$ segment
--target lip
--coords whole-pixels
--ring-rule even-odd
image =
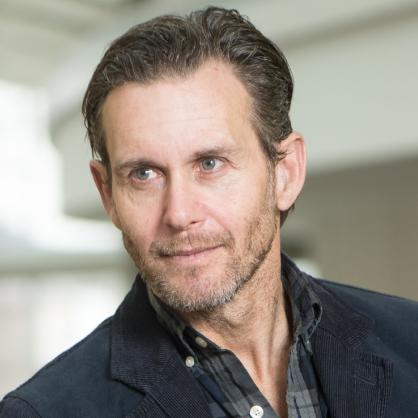
[[[195,248],[187,250],[178,251],[171,255],[165,256],[163,257],[169,259],[176,263],[182,264],[193,263],[201,261],[208,257],[219,248],[222,246],[214,246],[216,247],[202,248]]]

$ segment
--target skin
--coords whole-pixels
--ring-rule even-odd
[[[245,88],[227,67],[217,62],[208,62],[188,79],[161,81],[148,85],[128,84],[111,91],[105,101],[103,109],[103,121],[112,170],[112,189],[107,182],[106,169],[99,161],[93,160],[90,167],[107,213],[115,225],[122,230],[126,247],[155,293],[199,331],[223,348],[232,350],[243,364],[261,391],[281,417],[287,417],[286,394],[286,374],[289,349],[292,342],[291,320],[280,278],[280,244],[279,211],[288,209],[299,194],[305,178],[306,152],[303,136],[295,132],[281,142],[281,149],[287,150],[287,156],[275,167],[270,169],[250,121],[251,103]]]

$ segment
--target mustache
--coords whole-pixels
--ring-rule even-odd
[[[198,232],[186,232],[188,233],[172,237],[165,237],[155,241],[151,244],[150,253],[155,256],[160,257],[174,256],[182,252],[191,250],[196,251],[201,251],[221,246],[232,249],[235,245],[235,241],[231,234],[226,231],[222,234],[218,233]]]

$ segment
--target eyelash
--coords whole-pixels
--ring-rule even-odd
[[[141,182],[149,180],[153,180],[157,178],[159,173],[157,172],[159,171],[152,169],[154,168],[146,167],[140,167],[132,170],[130,174],[130,177],[132,177],[136,180]],[[156,174],[155,178],[147,179],[141,179],[137,177],[137,173],[140,171],[150,171]]]
[[[224,162],[221,158],[213,157],[206,157],[202,159],[201,159],[199,163],[199,166],[201,169],[197,171],[209,173],[210,172],[216,172],[221,168],[224,163]],[[205,170],[203,167],[203,161],[213,160],[219,163],[219,166],[210,170]]]

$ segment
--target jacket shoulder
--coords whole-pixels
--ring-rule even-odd
[[[362,349],[393,360],[398,370],[403,368],[406,374],[412,372],[418,377],[418,360],[416,354],[416,349],[418,342],[418,302],[369,290],[347,285],[322,280],[314,279],[316,283],[350,306],[373,320],[373,325],[366,338],[362,343]]]
[[[105,417],[126,416],[144,397],[137,391],[110,378],[111,332],[112,318],[109,318],[93,331],[90,335],[46,365],[30,379],[14,391],[5,396],[5,402],[12,399],[18,399],[29,405],[42,417],[89,417],[96,416]]]
[[[352,306],[361,311],[375,320],[384,319],[392,319],[397,320],[402,317],[406,317],[412,321],[418,321],[418,302],[400,297],[394,296],[354,286],[334,282],[325,280],[314,279],[316,283],[320,284],[329,289]]]

